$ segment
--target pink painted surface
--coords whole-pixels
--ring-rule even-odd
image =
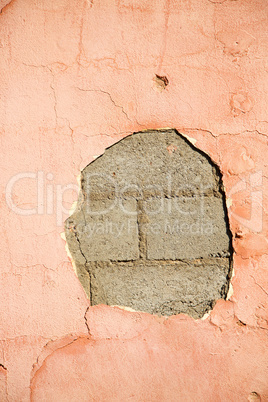
[[[262,0],[162,0],[155,2],[148,0],[33,0],[0,1],[0,70],[1,211],[2,223],[1,237],[0,372],[0,401],[118,401],[130,399],[137,401],[246,401],[250,393],[257,392],[263,401],[268,400],[267,305],[268,288],[267,271],[267,216],[268,104],[267,99],[268,73],[267,19],[268,3]],[[196,140],[196,146],[209,154],[221,169],[227,195],[235,255],[234,260],[233,294],[229,301],[219,301],[206,320],[194,320],[182,314],[166,319],[104,306],[91,307],[75,274],[60,235],[72,203],[78,197],[75,188],[78,172],[109,146],[135,130],[171,127]],[[163,90],[156,85],[155,74],[168,77],[169,83]],[[21,209],[34,211],[28,216]],[[72,189],[63,187],[72,184]]]

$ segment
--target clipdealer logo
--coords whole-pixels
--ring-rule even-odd
[[[36,172],[21,172],[11,177],[6,186],[5,194],[6,202],[10,210],[16,214],[22,216],[45,215],[51,215],[55,214],[57,226],[61,226],[70,212],[64,205],[64,195],[69,191],[75,192],[74,201],[78,199],[79,190],[79,186],[73,183],[65,184],[64,185],[53,182],[55,176],[51,173],[46,173],[42,171]],[[262,186],[263,180],[262,171],[257,171],[240,180],[232,187],[227,196],[232,199],[233,195],[250,190],[250,218],[247,219],[239,215],[230,208],[229,209],[230,216],[243,226],[252,231],[258,233],[262,231],[263,227],[263,195]],[[88,210],[91,215],[103,215],[108,213],[117,205],[121,208],[124,213],[131,216],[136,214],[136,211],[128,210],[124,204],[124,195],[127,191],[132,190],[139,191],[141,198],[143,190],[132,184],[127,185],[121,189],[118,189],[117,183],[109,176],[105,178],[102,174],[93,174],[91,178],[94,182],[98,181],[98,176],[104,190],[107,183],[114,186],[115,195],[114,199],[107,208],[101,211]],[[23,208],[15,202],[16,186],[23,185],[25,179],[36,181],[36,192],[35,207],[29,208]],[[181,206],[175,204],[171,207],[171,199],[169,199],[168,210],[169,214],[174,206],[177,213],[182,215],[195,214],[198,210],[183,210]],[[200,197],[200,205],[195,207],[201,208],[201,215],[202,213],[203,204],[202,191],[207,190],[205,185],[200,194],[195,194]],[[153,215],[161,212],[162,205],[159,203],[159,208],[146,212]],[[168,191],[171,191],[172,184],[170,177],[167,177],[167,185]],[[197,190],[185,182],[183,189]],[[173,224],[172,228],[177,230],[178,223]],[[161,188],[155,186],[155,190],[159,192]],[[150,184],[150,190],[154,189]],[[157,227],[152,230],[158,230]],[[121,230],[116,229],[118,233]]]
[[[57,184],[53,183],[54,175],[51,173],[46,174],[42,171],[37,172],[25,172],[14,175],[8,182],[6,186],[5,196],[7,205],[15,214],[23,216],[44,215],[51,215],[56,214],[56,222],[58,226],[62,226],[64,215],[69,215],[69,210],[64,205],[64,195],[66,192],[71,190],[75,192],[77,198],[79,191],[79,185],[72,183],[65,185]],[[36,193],[35,208],[21,208],[21,205],[17,205],[14,200],[15,188],[18,185],[23,185],[25,179],[34,180],[36,185]]]
[[[250,193],[250,218],[248,219],[245,218],[232,211],[232,208],[229,208],[230,216],[243,226],[253,232],[259,233],[262,232],[263,226],[263,193],[262,189],[263,179],[262,171],[258,171],[250,174],[248,178],[244,178],[240,180],[233,186],[229,192],[229,197],[232,198],[235,194],[244,192],[248,189]]]

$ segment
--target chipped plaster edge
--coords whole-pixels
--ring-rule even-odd
[[[181,131],[183,129],[171,127],[163,127],[159,128],[153,128],[155,129],[148,128],[138,131],[141,132],[157,131],[168,130],[174,130],[178,132],[181,136],[185,138],[198,150],[205,153],[211,160],[212,162],[216,164],[222,173],[219,165],[211,158],[210,154],[204,151],[196,145],[197,139],[193,138]],[[67,255],[70,259],[75,273],[81,283],[81,278],[79,278],[78,270],[70,251],[66,240],[65,231],[60,234],[61,238],[65,241],[65,248]],[[233,262],[232,260],[231,278],[229,279],[229,283],[227,295],[225,300],[230,300],[234,292],[233,289],[232,282],[234,275],[234,271]],[[191,315],[185,314],[192,319],[196,321],[205,320],[209,318],[213,310],[212,309],[204,313],[202,317],[194,319]],[[148,313],[137,310],[131,308],[126,306],[114,305],[109,307],[115,308],[113,307],[119,308],[125,311],[131,312]],[[73,202],[73,203],[69,211],[69,215],[67,219],[73,214],[76,209],[78,204],[78,200]],[[121,140],[115,141],[111,146],[106,147],[102,153],[98,155],[94,155],[92,162],[100,157],[104,154],[107,149],[114,145]],[[226,197],[226,206],[228,210],[232,205],[232,199]],[[79,194],[81,190],[81,171],[77,177],[77,181],[79,186]],[[90,288],[88,294],[83,284],[84,290],[88,298],[90,294]],[[185,313],[179,313],[174,316],[180,315]],[[223,184],[224,190],[225,194],[227,193]],[[230,230],[232,237],[234,236],[230,228]],[[165,316],[167,319],[173,316]],[[134,131],[130,136],[135,133]]]
[[[78,270],[75,261],[72,256],[66,240],[65,230],[59,234],[64,241],[65,243],[65,248],[67,255],[70,260],[75,273],[78,278],[79,274],[78,276]],[[68,219],[74,213],[76,209],[78,204],[78,200],[75,200],[71,206],[70,210],[69,211],[68,218],[65,219]],[[76,179],[77,179],[78,184],[79,188],[79,194],[81,190],[81,172],[80,172]]]

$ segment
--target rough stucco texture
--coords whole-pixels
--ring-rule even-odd
[[[267,343],[267,294],[267,208],[267,153],[268,129],[267,91],[268,79],[267,24],[268,2],[261,0],[162,0],[155,2],[144,0],[73,1],[69,0],[0,1],[0,70],[1,211],[2,225],[1,236],[0,373],[1,401],[37,401],[146,400],[157,401],[200,400],[245,401],[255,391],[263,401],[268,400]],[[205,320],[197,320],[181,314],[166,318],[101,305],[92,307],[75,273],[61,237],[72,204],[77,198],[77,177],[82,170],[108,147],[129,134],[146,129],[175,128],[214,160],[222,171],[234,248],[234,274],[228,300],[219,300]]]
[[[226,298],[231,270],[231,250],[228,221],[225,209],[225,203],[220,174],[209,158],[197,150],[174,130],[148,130],[127,137],[105,151],[104,155],[91,163],[81,172],[81,190],[78,204],[75,211],[66,223],[66,240],[82,284],[86,290],[92,305],[101,304],[125,306],[144,312],[167,315],[186,313],[196,318],[200,318],[212,308],[217,299]]]

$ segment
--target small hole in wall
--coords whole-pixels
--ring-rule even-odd
[[[261,397],[260,396],[257,392],[254,391],[250,393],[247,399],[248,401],[253,402],[261,401]]]
[[[165,76],[161,76],[156,74],[153,81],[154,81],[154,87],[160,91],[164,90],[167,86],[169,83],[169,81],[167,77]]]
[[[66,222],[66,239],[80,279],[93,305],[97,304],[118,305],[154,314],[169,315],[184,313],[198,319],[214,306],[216,300],[227,296],[231,271],[232,253],[231,238],[220,171],[207,155],[198,150],[175,130],[168,129],[134,133],[107,149],[104,154],[87,166],[81,173],[81,191],[76,210]]]

